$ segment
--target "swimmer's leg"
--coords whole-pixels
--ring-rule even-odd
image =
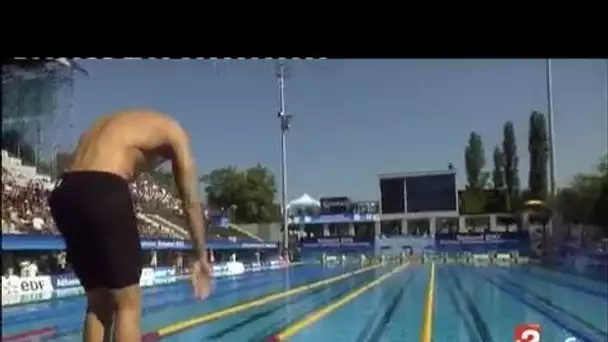
[[[87,306],[83,330],[83,342],[103,342],[111,340],[113,318],[114,312],[114,306],[113,299],[110,292],[105,289],[97,289],[87,292]]]
[[[111,317],[114,313],[115,342],[129,342],[140,341],[141,294],[139,284],[142,268],[142,253],[136,217],[128,183],[117,175],[100,172],[88,172],[82,171],[64,175],[61,191],[53,196],[51,208],[56,222],[65,239],[68,259],[81,283],[87,292],[88,300],[84,337],[85,341],[97,341],[109,340],[110,336],[103,330],[111,326]]]
[[[141,314],[142,306],[140,285],[138,283],[124,288],[111,291],[116,310],[115,313],[114,340],[116,342],[126,342],[141,341]]]

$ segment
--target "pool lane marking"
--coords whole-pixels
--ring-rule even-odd
[[[518,289],[513,290],[511,286],[505,286],[504,280],[502,280],[494,275],[490,275],[481,273],[477,274],[488,283],[492,285],[519,303],[523,304],[524,308],[528,307],[545,317],[556,325],[576,336],[583,341],[600,341],[596,337],[589,333],[585,330],[581,330],[579,326],[573,326],[568,320],[564,320],[564,317],[560,315],[556,315],[551,309],[547,309],[546,305],[540,305],[536,302],[526,298],[525,293],[522,295]]]
[[[37,337],[42,334],[51,336],[57,338],[75,333],[82,327],[79,325],[77,330],[66,324],[59,324],[38,329],[28,330],[2,337],[2,342],[9,341],[21,341],[22,338]],[[271,276],[276,276],[278,280],[282,275],[278,271],[282,271],[287,270],[292,267],[296,267],[310,264],[302,262],[296,263],[291,263],[289,267],[283,268],[263,270],[249,273],[257,276],[253,278],[248,278],[245,276],[231,276],[219,277],[215,280],[227,281],[231,278],[241,279],[245,282],[253,280],[261,280],[266,272],[266,277]],[[157,295],[161,296],[165,296],[176,291],[181,291],[181,285],[177,282],[163,286],[144,288],[144,295],[149,296]],[[162,303],[142,308],[144,311],[148,309],[157,309],[185,302],[180,300],[176,303]],[[30,313],[23,312],[25,314],[40,315],[45,311],[50,309],[44,308],[39,308]],[[73,300],[81,298],[83,296],[72,296],[61,299]],[[143,335],[147,340],[157,335],[156,333],[148,334]],[[32,303],[27,305],[37,305],[46,303],[46,301]],[[180,275],[177,279],[190,277],[192,275]],[[235,291],[230,291],[222,294],[229,295]],[[267,285],[266,282],[261,282],[257,285]],[[34,318],[27,319],[27,321],[36,320],[35,316]],[[20,320],[13,324],[24,323]],[[71,328],[59,328],[66,325]],[[247,289],[253,289],[252,286]],[[156,291],[147,291],[152,289]]]
[[[409,266],[409,262],[407,264],[399,266],[375,280],[352,291],[340,299],[328,305],[309,314],[308,315],[292,324],[280,332],[273,335],[267,341],[285,341],[298,333],[307,327],[313,324],[339,308],[350,302],[358,297],[368,290],[378,285],[393,275]]]
[[[469,293],[465,290],[460,279],[460,275],[451,269],[445,271],[453,285],[453,288],[458,295],[460,295],[464,305],[464,310],[465,308],[469,315],[462,315],[463,319],[468,316],[471,319],[474,326],[474,335],[469,335],[479,337],[481,341],[488,342],[493,342],[492,333],[486,322],[482,316],[477,305],[471,297]]]
[[[144,288],[144,291],[148,289],[154,289],[155,291],[144,292],[144,298],[155,297],[162,300],[160,302],[150,305],[144,306],[141,313],[145,315],[166,307],[182,305],[193,301],[189,297],[176,300],[172,299],[174,294],[183,293],[186,283],[174,283],[155,287]],[[17,314],[11,317],[3,317],[3,324],[9,324],[14,325],[32,322],[38,320],[56,318],[58,314],[68,314],[74,311],[75,302],[70,302],[65,304],[60,304],[65,306],[54,309],[46,307],[32,310],[31,312],[25,312]],[[270,282],[282,279],[282,273],[276,273],[274,274],[263,274],[250,278],[241,277],[237,278],[242,282],[243,286],[239,288],[219,293],[218,296],[228,296],[239,291],[251,290],[268,286]],[[74,296],[72,297],[63,297],[69,300],[82,299],[82,296]],[[226,281],[220,283],[216,281],[214,286],[216,288]],[[231,281],[230,276],[217,279],[229,278],[224,280]],[[82,328],[82,324],[78,323],[78,329]],[[181,277],[192,277],[189,275],[185,275]],[[61,327],[67,324],[60,323]],[[52,326],[48,328],[56,328]]]
[[[560,305],[555,303],[550,299],[543,296],[532,290],[528,289],[524,289],[521,285],[514,282],[510,280],[505,276],[501,274],[497,274],[493,275],[495,278],[512,287],[519,290],[522,294],[527,294],[539,302],[555,311],[557,311],[563,315],[566,315],[586,328],[601,336],[608,336],[608,331],[604,331],[599,327],[598,327],[591,322],[580,316],[564,308]]]
[[[166,326],[166,327],[159,329],[155,332],[146,334],[143,339],[148,340],[147,335],[153,336],[157,339],[185,330],[192,327],[235,314],[257,307],[294,295],[339,281],[377,268],[383,266],[382,264],[377,264],[338,276],[312,283],[313,284],[303,285],[287,291],[276,293],[254,300],[223,309],[212,313],[205,314]]]
[[[435,264],[433,261],[431,264],[429,281],[427,289],[424,314],[422,327],[420,335],[420,342],[431,342],[432,338],[434,302],[435,282]]]
[[[25,306],[32,306],[33,310],[26,310],[7,317],[3,317],[3,324],[20,324],[38,320],[56,318],[58,313],[72,312],[73,308],[69,307],[77,303],[73,302],[83,298],[84,290],[80,287],[81,291],[79,294],[62,297],[58,303],[63,306],[59,308],[51,308],[49,303],[56,298],[54,297],[47,300],[34,302],[25,304]],[[215,287],[227,281],[240,280],[251,284],[256,283],[260,280],[266,279],[263,283],[267,282],[270,276],[281,280],[282,275],[281,271],[287,270],[291,267],[301,267],[304,263],[299,262],[297,263],[292,263],[290,267],[249,272],[234,276],[224,276],[215,278]],[[190,278],[190,274],[176,276],[176,282],[167,284],[159,284],[156,286],[142,288],[143,297],[165,297],[170,298],[169,293],[182,291],[186,283],[180,281]],[[160,307],[156,305],[150,305],[143,308],[144,310]],[[22,304],[15,304],[2,307],[5,308],[14,308]],[[81,328],[82,324],[78,323],[78,327]],[[55,328],[53,325],[47,328]],[[32,330],[37,331],[38,329]]]
[[[4,337],[1,338],[2,342],[22,342],[35,340],[42,339],[54,336],[56,332],[55,327],[46,327],[44,328],[36,329],[15,334]]]

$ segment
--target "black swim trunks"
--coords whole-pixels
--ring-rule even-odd
[[[119,289],[139,283],[142,266],[142,253],[133,203],[127,182],[119,176],[111,173],[87,171],[76,171],[63,174],[59,180],[49,199],[49,203],[54,220],[66,243],[67,257],[82,285],[88,291],[99,288]]]

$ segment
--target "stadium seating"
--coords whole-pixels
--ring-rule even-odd
[[[38,174],[35,167],[23,165],[21,159],[10,155],[3,149],[2,154],[2,234],[59,234],[52,220],[47,202],[47,198],[54,185],[49,176]],[[140,232],[144,237],[157,238],[187,239],[186,221],[182,212],[180,202],[173,194],[155,182],[147,175],[143,175],[130,185],[136,206]],[[250,240],[255,237],[236,229],[216,227],[210,224],[208,234],[209,238],[237,240]]]
[[[157,208],[148,210],[149,216],[157,222],[163,222],[166,226],[186,227],[186,219],[180,210],[173,210],[167,207],[158,206]],[[218,227],[209,223],[207,235],[210,237],[222,239],[252,240],[251,236],[236,229]]]

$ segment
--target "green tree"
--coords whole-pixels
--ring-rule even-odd
[[[608,164],[608,154],[606,154],[600,161],[596,169],[597,178],[596,183],[597,190],[595,203],[593,207],[592,219],[592,223],[602,228],[602,232],[604,237],[608,236]]]
[[[530,116],[529,123],[529,141],[528,146],[530,161],[530,165],[528,181],[528,186],[531,197],[546,200],[548,192],[548,147],[548,139],[546,119],[544,114],[537,111],[533,111]]]
[[[493,156],[493,160],[494,164],[492,175],[493,189],[501,189],[505,187],[505,171],[504,173],[505,161],[504,154],[499,146],[496,146],[494,150]]]
[[[607,157],[603,158],[593,172],[583,173],[575,175],[569,185],[561,190],[558,194],[556,201],[560,211],[563,215],[566,222],[587,225],[593,225],[603,228],[602,232],[604,236],[608,235],[608,216],[605,209],[608,208],[608,180]]]
[[[467,147],[465,149],[465,167],[467,178],[468,188],[475,189],[484,189],[488,180],[488,174],[484,170],[486,161],[484,148],[481,136],[475,132],[471,132],[469,138]]]
[[[597,168],[597,172],[603,177],[608,177],[608,154],[606,154],[600,161],[598,164]]]
[[[506,190],[506,210],[509,212],[516,210],[520,194],[519,163],[519,159],[517,153],[516,137],[514,127],[512,122],[508,121],[503,125],[503,136],[502,149],[504,164],[504,175]]]
[[[228,167],[214,170],[200,179],[205,185],[205,191],[207,195],[208,204],[214,208],[225,211],[232,210],[233,218],[237,223],[253,223],[274,222],[278,220],[280,215],[278,206],[274,201],[276,193],[276,183],[274,175],[265,167],[259,164],[243,171],[238,170],[234,167]]]
[[[462,208],[469,213],[481,213],[486,204],[484,189],[486,186],[490,175],[484,171],[485,163],[485,152],[481,136],[473,131],[469,137],[468,144],[465,150],[465,170],[467,178],[467,186],[462,196],[463,203]]]
[[[594,218],[593,222],[602,228],[602,232],[604,237],[608,237],[608,215],[607,211],[608,205],[608,172],[601,178],[601,184],[598,198],[595,203],[593,215]]]

